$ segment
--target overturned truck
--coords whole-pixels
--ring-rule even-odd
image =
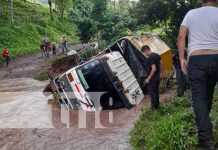
[[[144,80],[148,75],[146,71],[147,65],[147,58],[141,51],[141,47],[148,44],[153,52],[160,54],[162,60],[161,73],[161,84],[160,88],[164,89],[167,87],[169,79],[172,77],[173,73],[172,54],[170,49],[160,38],[153,36],[132,35],[120,39],[112,44],[93,58],[85,63],[72,68],[60,76],[55,78],[51,84],[52,89],[59,97],[59,103],[67,108],[78,109],[88,111],[93,111],[105,109],[112,109],[124,107],[129,109],[135,106],[141,102],[146,92],[146,88],[144,85]]]

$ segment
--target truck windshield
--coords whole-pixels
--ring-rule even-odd
[[[110,91],[113,87],[113,86],[108,77],[106,73],[99,60],[95,60],[78,68],[77,71],[79,78],[83,86],[86,90],[88,92],[103,92]]]

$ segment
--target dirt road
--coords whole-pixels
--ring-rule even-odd
[[[12,62],[9,68],[1,68],[0,75],[1,82],[0,87],[0,149],[11,150],[79,150],[83,149],[92,150],[115,150],[113,149],[122,150],[132,149],[129,142],[129,134],[140,114],[140,109],[149,105],[149,100],[148,96],[139,106],[130,110],[125,109],[121,109],[106,111],[101,111],[100,113],[86,112],[80,112],[75,110],[67,111],[58,107],[53,103],[49,103],[47,98],[41,93],[46,83],[47,82],[42,82],[31,79],[38,70],[42,64],[46,62],[46,58],[41,58],[41,54],[36,54],[25,59],[19,58]],[[172,90],[167,94],[160,95],[161,101],[166,101],[171,100],[174,95],[175,91]]]
[[[0,105],[0,149],[13,150],[64,150],[68,149],[71,150],[78,150],[83,149],[92,150],[101,149],[99,150],[111,149],[124,150],[131,149],[129,141],[129,133],[135,122],[138,118],[140,113],[140,108],[149,105],[149,97],[138,106],[130,110],[122,109],[107,111],[103,111],[100,113],[86,113],[73,110],[69,112],[66,111],[62,112],[60,108],[53,104],[49,104],[41,91],[43,89],[45,82],[41,82],[26,78],[21,78],[20,80],[12,79],[1,81],[0,90],[0,98],[1,96]],[[164,101],[172,99],[173,92],[161,96],[161,100]],[[110,118],[112,115],[112,122]]]
[[[41,53],[35,53],[37,54],[33,54],[17,58],[14,60],[10,61],[9,67],[3,66],[3,64],[0,65],[0,80],[18,78],[33,78],[36,73],[40,70],[41,66],[47,62],[48,60],[48,58],[44,57],[43,58]],[[75,44],[77,45],[72,45],[67,49],[72,50],[76,50],[82,48],[83,46],[88,47],[88,44]],[[52,57],[52,52],[50,52],[50,56]],[[59,53],[61,53],[61,51],[59,48]]]

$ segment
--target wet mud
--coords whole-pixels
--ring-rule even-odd
[[[45,82],[40,82],[32,79],[24,78],[19,79],[1,80],[0,91],[0,145],[0,149],[12,149],[16,150],[21,149],[27,150],[42,149],[46,150],[75,149],[131,149],[129,141],[129,133],[139,115],[140,108],[148,105],[148,101],[144,101],[137,107],[130,110],[125,109],[111,110],[107,110],[95,113],[93,112],[81,112],[76,110],[66,111],[65,109],[61,109],[54,102],[48,103],[48,98],[45,97],[41,91],[44,88]]]

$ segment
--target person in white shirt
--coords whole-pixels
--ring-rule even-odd
[[[178,46],[179,56],[181,67],[183,72],[188,75],[188,79],[190,84],[192,95],[192,100],[195,114],[196,118],[196,122],[198,129],[199,144],[198,146],[209,150],[215,149],[213,145],[212,129],[213,127],[209,116],[211,109],[214,91],[215,86],[218,79],[218,8],[214,6],[216,6],[216,0],[202,0],[202,7],[200,8],[190,10],[186,15],[180,27],[178,38]],[[188,56],[188,60],[185,59],[184,54],[187,35],[188,37],[188,46],[187,50]]]
[[[65,35],[64,34],[60,40],[60,42],[62,46],[62,51],[63,55],[64,53],[65,48],[67,53],[68,52],[67,45],[68,40],[67,39]]]

